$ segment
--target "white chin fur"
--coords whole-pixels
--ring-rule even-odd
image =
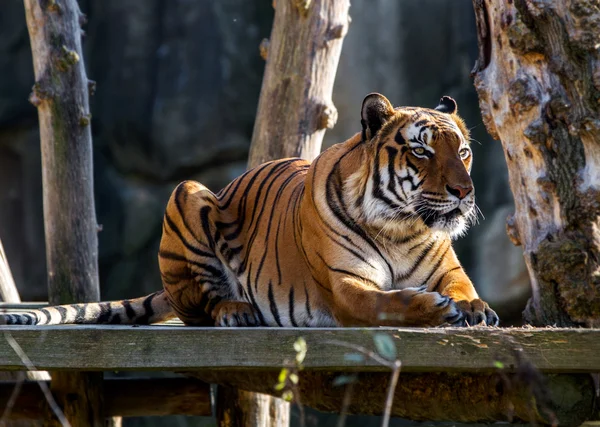
[[[449,234],[452,239],[456,239],[465,235],[468,228],[467,222],[464,217],[459,217],[449,221],[444,218],[439,218],[430,228],[436,231],[442,231]]]

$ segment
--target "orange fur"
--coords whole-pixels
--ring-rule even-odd
[[[36,313],[20,318],[7,318],[10,323],[55,323],[58,318],[119,323],[160,320],[176,315],[188,325],[250,326],[261,325],[279,326],[390,325],[419,326],[458,325],[499,322],[495,313],[480,299],[451,247],[451,236],[462,234],[474,217],[474,191],[469,173],[472,161],[467,128],[456,112],[456,102],[445,96],[436,110],[410,107],[394,109],[386,98],[376,93],[366,97],[361,112],[362,132],[323,152],[312,164],[300,159],[285,159],[267,163],[243,174],[216,195],[198,182],[185,181],[174,190],[166,209],[158,261],[165,290],[138,300],[100,305],[87,312],[79,305],[70,316],[66,307],[54,314]]]
[[[364,203],[375,168],[387,169],[392,161],[394,174],[407,165],[397,158],[402,146],[395,138],[399,131],[419,122],[432,131],[429,144],[436,154],[429,158],[411,157],[409,161],[425,177],[420,188],[423,192],[446,194],[447,187],[473,190],[470,177],[471,155],[462,160],[458,153],[468,139],[466,128],[459,116],[420,108],[392,109],[379,105],[376,113],[386,117],[380,129],[375,129],[369,142],[360,134],[325,151],[311,164],[299,159],[286,159],[268,163],[246,173],[216,195],[197,182],[184,182],[177,188],[168,204],[159,258],[167,295],[179,317],[189,324],[245,325],[263,324],[276,326],[379,325],[386,324],[424,326],[481,321],[496,322],[495,314],[487,306],[475,312],[458,308],[455,302],[466,301],[468,307],[479,305],[476,291],[461,267],[452,248],[448,231],[433,229],[417,216],[372,215]],[[244,303],[244,314],[236,316],[236,310],[228,310],[226,305]],[[206,277],[207,268],[214,272]]]

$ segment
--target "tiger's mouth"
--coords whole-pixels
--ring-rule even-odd
[[[458,234],[462,234],[466,227],[466,219],[468,216],[468,212],[464,212],[458,207],[457,207],[447,212],[442,212],[432,209],[427,208],[419,211],[419,215],[427,227],[433,229],[445,231],[453,235]]]

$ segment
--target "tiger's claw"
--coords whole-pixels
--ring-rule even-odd
[[[253,327],[260,326],[260,322],[253,307],[247,302],[225,301],[218,304],[213,311],[212,315],[215,322],[215,326],[226,327]]]
[[[473,326],[477,325],[492,326],[498,326],[499,322],[499,318],[495,311],[490,308],[488,304],[480,299],[476,299],[469,302],[465,300],[456,302],[458,307],[464,315],[464,319],[467,324],[463,326]]]

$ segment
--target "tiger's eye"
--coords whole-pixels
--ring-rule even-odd
[[[412,149],[413,153],[417,155],[424,155],[426,152],[427,151],[423,148],[421,147],[417,147]]]
[[[466,148],[464,148],[459,151],[460,158],[464,160],[465,159],[470,156],[470,150]]]

